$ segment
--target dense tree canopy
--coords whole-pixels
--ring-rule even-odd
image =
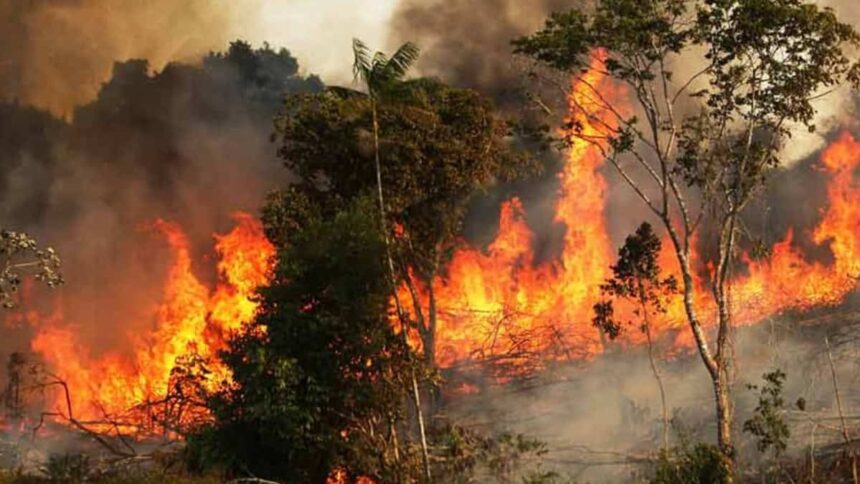
[[[312,218],[292,236],[290,245],[281,250],[271,285],[261,290],[259,316],[246,332],[233,340],[223,357],[233,374],[233,383],[213,396],[210,402],[217,423],[192,439],[192,446],[203,458],[228,467],[230,473],[285,479],[291,482],[322,482],[331,470],[342,466],[353,472],[383,478],[394,469],[393,455],[388,454],[391,425],[398,417],[407,387],[402,383],[406,362],[402,340],[395,335],[389,322],[388,285],[385,275],[384,250],[372,203],[360,200],[328,219]]]
[[[387,85],[378,103],[379,143],[382,182],[389,225],[398,231],[394,251],[401,279],[409,280],[407,266],[425,286],[441,269],[450,250],[460,242],[460,231],[468,203],[477,192],[499,181],[517,178],[535,171],[536,163],[512,149],[510,125],[497,116],[491,104],[474,91],[454,88],[432,79],[419,79]],[[368,96],[351,90],[332,89],[323,93],[299,95],[289,99],[284,114],[275,121],[280,144],[279,152],[286,166],[300,178],[293,188],[272,196],[265,215],[270,237],[279,241],[287,241],[308,210],[331,213],[353,200],[371,193],[376,189],[372,132],[373,107]],[[433,322],[419,316],[425,323],[419,325],[426,347],[432,351]]]

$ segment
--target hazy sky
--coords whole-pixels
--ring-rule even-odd
[[[494,49],[500,32],[513,25],[531,8],[545,15],[540,6],[554,1],[545,0],[489,0],[483,3],[497,6],[493,16],[457,22],[475,11],[458,3],[466,0],[64,0],[0,0],[0,44],[13,46],[0,52],[0,99],[17,99],[63,114],[69,114],[73,106],[93,100],[102,82],[110,78],[113,61],[140,58],[150,59],[153,70],[159,70],[172,60],[196,62],[208,51],[224,51],[229,41],[242,38],[257,46],[266,40],[274,47],[287,47],[298,57],[304,72],[320,74],[327,83],[342,84],[351,81],[351,39],[358,36],[373,49],[390,51],[400,39],[392,39],[392,19],[398,4],[421,5],[424,11],[417,13],[408,9],[398,13],[401,36],[418,42],[425,51],[425,59],[433,59],[428,32],[409,32],[410,25],[422,25],[423,19],[411,19],[411,15],[435,15],[431,34],[451,38],[442,54],[445,59],[456,56],[454,63],[458,69],[471,72],[475,66],[475,50]],[[823,4],[835,6],[845,20],[856,23],[860,17],[860,2],[856,0],[818,0]],[[517,10],[499,7],[515,4]]]
[[[136,58],[148,59],[156,71],[172,60],[196,62],[209,51],[224,51],[231,40],[244,39],[257,46],[266,40],[274,47],[287,47],[298,57],[304,71],[320,74],[327,83],[345,83],[351,80],[351,38],[360,37],[374,49],[385,49],[396,0],[62,0],[0,0],[0,44],[14,47],[0,52],[0,99],[18,99],[61,114],[69,114],[73,106],[93,100],[102,82],[110,78],[113,62]]]
[[[274,45],[286,46],[296,55],[307,70],[320,74],[329,82],[346,82],[350,80],[351,57],[351,42],[353,37],[359,37],[374,49],[385,49],[388,38],[390,19],[397,0],[260,0],[260,7],[256,15],[240,28],[238,35],[255,43],[268,41]]]

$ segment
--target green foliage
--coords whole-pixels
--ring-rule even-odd
[[[5,471],[0,468],[0,484],[47,484],[52,483],[75,484],[84,482],[96,484],[222,484],[224,479],[205,476],[196,476],[192,477],[167,473],[157,469],[128,471],[120,473],[109,473],[101,475],[90,475],[83,479],[55,479],[27,474],[20,471]]]
[[[619,127],[610,134],[609,144],[617,156],[640,149],[638,141],[649,143],[656,156],[678,176],[712,196],[726,199],[720,201],[729,212],[739,211],[764,180],[767,173],[779,163],[778,154],[784,140],[790,136],[791,123],[799,123],[814,132],[815,101],[821,92],[847,81],[856,85],[860,77],[860,65],[848,55],[849,50],[860,45],[860,38],[851,25],[839,22],[833,11],[802,0],[698,0],[694,2],[667,0],[644,2],[636,0],[598,0],[591,8],[552,14],[541,31],[514,41],[515,51],[551,68],[577,74],[589,71],[598,52],[605,56],[605,72],[628,86],[646,117],[619,118]],[[676,79],[670,65],[682,54],[698,58],[705,52],[700,71],[689,78]],[[684,117],[676,115],[678,101],[693,101],[700,112]]]
[[[322,482],[330,471],[339,466],[356,473],[384,479],[393,471],[389,453],[389,421],[398,417],[405,394],[404,376],[407,363],[403,341],[392,332],[388,317],[388,292],[383,261],[384,248],[370,202],[361,199],[329,220],[312,220],[290,237],[290,246],[282,248],[271,285],[260,290],[260,312],[252,327],[233,340],[222,356],[233,373],[233,382],[211,397],[209,404],[216,421],[189,438],[190,459],[197,467],[226,467],[227,473],[281,479],[291,482]]]
[[[14,297],[23,281],[24,275],[31,275],[37,280],[45,283],[50,287],[55,287],[63,282],[62,277],[59,272],[60,264],[60,259],[52,248],[40,248],[34,239],[24,233],[2,230],[0,234],[0,305],[5,308],[12,308],[15,304]]]
[[[742,430],[756,437],[758,450],[763,453],[772,448],[775,458],[787,449],[787,442],[791,434],[784,417],[784,408],[783,390],[786,374],[778,369],[763,375],[764,384],[760,387],[756,385],[747,385],[748,389],[759,392],[758,403],[751,418],[745,421]],[[805,401],[802,405],[799,400],[798,407],[805,407]]]
[[[377,98],[394,88],[397,83],[401,82],[408,71],[417,60],[421,50],[414,44],[410,42],[403,44],[390,58],[380,51],[371,56],[370,50],[360,39],[353,39],[353,46],[354,61],[353,73],[356,80],[361,80],[365,85],[371,97]]]
[[[442,422],[431,428],[429,436],[434,450],[433,460],[434,464],[433,475],[439,482],[449,482],[453,484],[480,482],[510,483],[514,482],[541,483],[555,483],[559,477],[555,472],[545,471],[535,464],[547,451],[546,443],[518,434],[505,433],[495,436],[487,436],[449,422]]]
[[[532,165],[524,158],[513,153],[508,143],[509,126],[496,116],[491,105],[476,92],[449,87],[437,81],[423,79],[401,83],[388,101],[379,104],[381,175],[389,218],[403,225],[415,244],[432,247],[440,241],[450,241],[458,233],[467,201],[479,190],[498,180],[514,178]],[[294,96],[287,101],[286,112],[276,120],[276,130],[281,141],[279,152],[286,166],[302,180],[292,191],[300,190],[309,202],[328,214],[352,200],[373,192],[377,186],[373,160],[372,109],[366,98],[330,91],[322,94]]]
[[[662,52],[679,52],[690,34],[684,29],[679,29],[675,21],[687,11],[686,2],[682,0],[662,0],[651,2],[643,2],[636,0],[603,0],[596,2],[592,12],[577,9],[551,15],[543,29],[532,36],[517,39],[513,42],[516,52],[530,56],[558,70],[573,71],[588,67],[589,57],[594,49],[601,48],[617,53],[618,59],[610,57],[607,66],[613,74],[623,78],[654,79],[649,72],[624,64],[622,58],[642,55],[644,59],[656,60]]]
[[[80,454],[56,454],[50,456],[45,467],[45,473],[51,481],[70,482],[81,482],[87,479],[92,472],[92,467],[88,456]]]
[[[619,253],[618,261],[611,267],[614,276],[607,280],[601,287],[604,299],[595,304],[593,324],[612,339],[618,338],[622,330],[622,324],[615,316],[615,309],[612,298],[627,300],[633,302],[632,314],[640,319],[639,328],[646,333],[649,314],[665,312],[665,300],[668,296],[677,292],[677,283],[673,275],[663,278],[659,264],[659,256],[661,249],[661,241],[654,233],[650,224],[642,223],[633,235],[628,236]]]
[[[264,213],[267,232],[276,235],[279,242],[289,243],[290,234],[305,223],[309,215],[327,218],[356,199],[384,191],[386,228],[398,234],[388,234],[397,278],[396,284],[416,276],[426,286],[440,271],[454,247],[461,243],[461,230],[469,202],[475,194],[499,181],[516,179],[537,171],[538,164],[513,149],[509,139],[512,132],[510,125],[498,117],[490,103],[474,91],[454,88],[432,79],[398,80],[410,61],[410,55],[405,55],[395,73],[384,74],[384,86],[368,86],[373,96],[343,88],[331,89],[323,93],[293,96],[287,100],[284,113],[276,119],[276,130],[280,143],[279,156],[300,181],[291,188],[272,197]],[[416,314],[416,325],[424,339],[425,357],[432,362],[434,309],[428,309],[425,314]],[[356,53],[359,69],[373,83],[379,79],[366,69],[384,69],[401,56],[402,49],[390,59],[376,56],[370,64],[363,65],[361,48]]]
[[[650,480],[650,484],[711,484],[725,481],[728,473],[720,450],[715,446],[701,443],[695,445],[691,448],[686,446],[674,450],[670,453],[662,452],[655,469],[654,477]]]
[[[719,445],[727,471],[732,467],[735,453],[731,439],[732,410],[730,402],[732,356],[729,333],[733,323],[729,306],[728,281],[731,267],[736,263],[743,211],[779,165],[783,146],[798,126],[814,132],[815,100],[843,83],[860,84],[860,64],[855,57],[860,37],[851,25],[839,22],[833,11],[805,0],[596,0],[585,7],[553,15],[539,32],[514,41],[515,51],[534,60],[536,64],[572,77],[580,92],[571,101],[567,138],[596,145],[632,190],[668,230],[683,275],[686,316],[704,364],[714,384]],[[715,259],[701,262],[711,265],[710,291],[717,310],[717,335],[709,342],[693,301],[697,300],[691,249],[697,241],[715,249]],[[614,308],[605,302],[595,307],[595,323],[617,337]],[[628,93],[622,100],[593,84],[594,75],[608,77]],[[706,220],[709,239],[699,237]],[[672,70],[685,65],[685,78]],[[622,282],[611,289],[629,292]],[[535,68],[532,73],[539,80],[544,70]],[[600,126],[598,136],[586,124]],[[587,98],[585,107],[576,98]]]

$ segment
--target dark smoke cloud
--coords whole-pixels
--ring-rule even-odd
[[[515,67],[510,43],[514,38],[532,33],[540,27],[551,12],[571,8],[571,0],[481,0],[465,2],[457,0],[404,0],[396,10],[392,23],[392,42],[414,41],[424,50],[418,65],[421,74],[439,77],[458,86],[474,88],[502,103],[519,99],[519,89],[523,81],[522,73]]]
[[[171,261],[160,238],[143,227],[157,217],[179,223],[188,234],[197,256],[211,254],[212,234],[230,228],[230,213],[237,210],[256,212],[269,189],[288,183],[289,174],[280,164],[269,139],[273,116],[288,93],[323,89],[319,78],[300,75],[297,60],[284,50],[253,49],[246,43],[234,43],[226,53],[208,55],[199,66],[174,62],[154,73],[145,59],[115,63],[112,74],[93,102],[77,107],[69,123],[46,112],[18,103],[0,104],[0,227],[30,232],[45,244],[54,246],[62,255],[67,285],[55,292],[64,301],[66,321],[75,324],[80,336],[94,348],[117,347],[126,333],[133,333],[132,321],[149,322],[153,304],[160,300],[164,265]],[[0,351],[26,350],[26,338],[4,338]]]

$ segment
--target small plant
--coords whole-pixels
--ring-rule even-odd
[[[558,474],[540,468],[540,458],[547,453],[546,443],[518,434],[504,433],[497,436],[487,436],[448,422],[437,422],[430,432],[432,446],[435,450],[433,475],[441,482],[462,483],[480,482],[501,483],[521,482],[531,484],[548,484],[562,482]]]
[[[667,298],[678,293],[678,284],[673,276],[663,277],[659,261],[662,244],[649,223],[643,222],[635,233],[627,237],[620,251],[616,264],[611,266],[613,276],[607,280],[601,287],[603,299],[594,306],[593,325],[612,340],[617,338],[622,334],[624,317],[616,313],[615,302],[625,302],[633,319],[627,325],[636,326],[647,337],[649,362],[660,392],[662,416],[662,451],[669,452],[669,413],[666,391],[658,364],[652,333],[652,318],[666,313]]]
[[[708,484],[727,481],[728,476],[727,469],[723,462],[723,457],[718,447],[708,444],[699,443],[691,448],[685,446],[666,452],[661,452],[651,484]]]
[[[45,468],[45,472],[49,480],[54,481],[74,483],[81,482],[87,479],[91,473],[91,467],[89,457],[81,454],[56,454],[50,456]]]
[[[743,431],[752,435],[757,438],[757,447],[759,451],[764,453],[771,449],[775,458],[787,449],[787,442],[790,437],[790,431],[784,419],[784,400],[782,395],[786,374],[778,369],[763,375],[764,384],[760,387],[756,385],[747,385],[748,390],[759,391],[759,400],[752,417],[744,422]],[[805,406],[805,402],[799,405]]]

